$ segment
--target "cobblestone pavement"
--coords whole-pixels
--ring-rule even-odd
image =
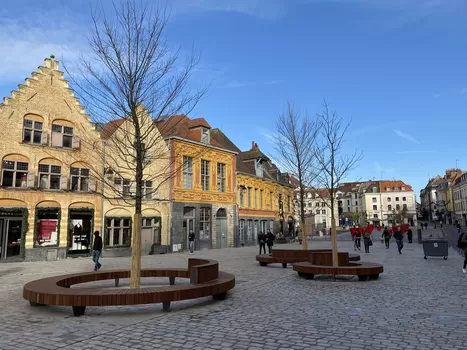
[[[461,270],[463,258],[451,250],[448,260],[436,258],[423,259],[422,245],[405,243],[403,254],[399,255],[393,241],[389,250],[384,249],[384,245],[376,238],[370,254],[361,253],[363,261],[383,262],[385,270],[378,281],[363,282],[342,278],[335,281],[322,278],[314,281],[300,279],[291,267],[284,269],[279,264],[261,268],[253,259],[258,250],[253,247],[196,252],[194,256],[201,256],[219,260],[222,270],[235,273],[237,285],[226,300],[213,302],[210,298],[192,301],[173,303],[172,312],[163,314],[161,304],[130,307],[88,307],[84,317],[71,317],[71,308],[55,307],[31,307],[22,297],[22,286],[30,280],[65,273],[88,271],[92,268],[90,259],[80,258],[54,262],[0,264],[0,349],[62,349],[66,350],[99,349],[262,349],[267,350],[290,349],[443,349],[450,350],[467,348],[467,310],[466,303],[467,277]],[[143,257],[143,267],[172,266],[185,266],[188,257],[187,253]],[[103,269],[129,267],[129,258],[103,258]],[[329,248],[329,241],[311,241],[310,248]],[[340,250],[353,250],[351,241],[339,241]],[[101,286],[111,286],[110,281],[100,282]],[[301,249],[298,244],[293,243],[286,246]],[[153,285],[162,281],[144,281]]]

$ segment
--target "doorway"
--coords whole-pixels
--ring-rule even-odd
[[[216,217],[216,248],[220,249],[221,248],[227,248],[228,244],[227,239],[228,232],[227,225],[227,216],[226,211],[224,208],[220,208],[217,212]]]
[[[184,214],[182,240],[182,249],[184,250],[188,250],[188,238],[189,234],[191,231],[195,232],[195,208],[193,207],[185,207],[184,210]]]
[[[21,248],[21,236],[23,221],[22,223],[22,218],[10,218],[0,218],[0,260],[15,260],[20,258]]]
[[[91,238],[91,234],[93,230],[93,210],[77,210],[69,209],[69,227],[68,234],[69,232],[68,243],[68,255],[87,254],[90,252],[90,246],[92,243]]]
[[[153,253],[150,252],[154,252],[156,246],[161,246],[161,233],[160,224],[161,220],[160,217],[143,217],[142,222],[141,241],[142,245],[141,252],[144,255],[148,255]]]

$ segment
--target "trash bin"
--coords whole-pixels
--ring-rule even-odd
[[[427,259],[427,256],[442,257],[446,260],[448,255],[448,241],[444,239],[428,239],[422,241],[424,254],[424,259]]]

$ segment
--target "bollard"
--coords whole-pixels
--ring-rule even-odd
[[[419,244],[423,243],[422,242],[422,232],[420,228],[418,228],[417,231],[417,239]]]

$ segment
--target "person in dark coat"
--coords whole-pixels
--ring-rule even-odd
[[[399,254],[402,254],[403,244],[403,235],[399,227],[396,232],[394,234],[394,238],[395,238],[398,249]]]
[[[102,239],[99,234],[99,231],[95,231],[94,234],[94,240],[92,250],[93,248],[92,255],[92,259],[94,263],[94,270],[95,272],[99,270],[102,266],[99,261],[103,245],[102,240]]]
[[[387,227],[385,227],[383,232],[382,234],[382,238],[384,238],[385,244],[386,249],[389,249],[389,246],[391,235]]]
[[[270,231],[269,229],[266,235],[266,243],[268,247],[268,248],[270,255],[272,251],[272,247],[274,244],[275,237],[274,236]]]
[[[261,253],[263,250],[265,255],[266,253],[266,234],[265,236],[264,232],[260,231],[258,235],[259,250],[259,254],[261,255]]]
[[[412,243],[413,233],[410,227],[409,227],[407,231],[407,235],[408,243],[410,244]]]

